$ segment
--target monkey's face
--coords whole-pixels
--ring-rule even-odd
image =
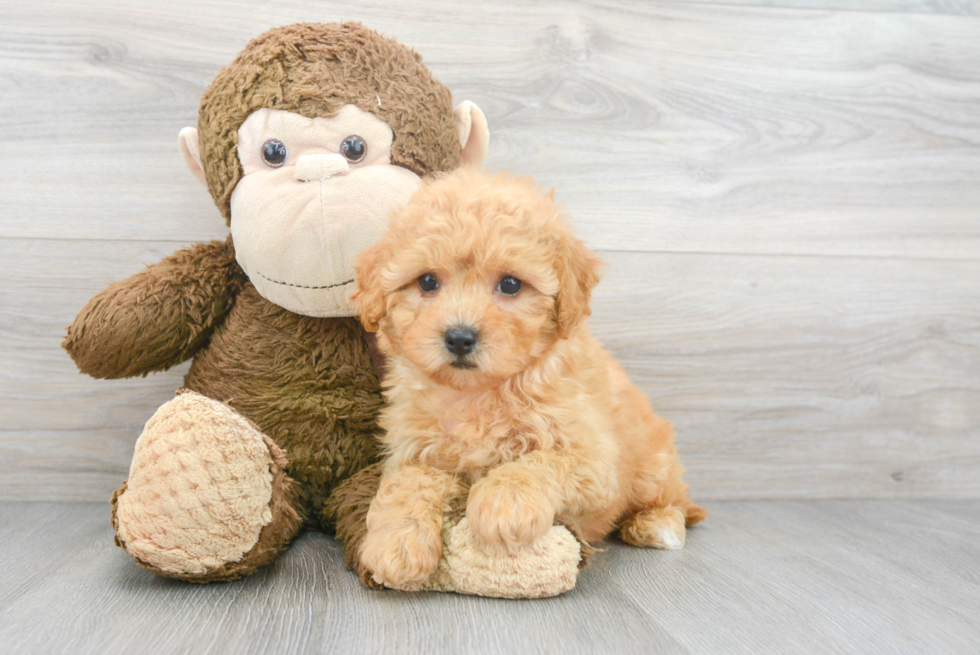
[[[290,311],[316,317],[355,315],[348,298],[354,283],[354,261],[361,251],[378,240],[387,227],[389,213],[402,207],[422,184],[418,175],[391,162],[392,131],[386,122],[348,103],[332,118],[307,118],[293,112],[264,108],[251,114],[238,131],[238,155],[244,174],[231,194],[231,229],[238,262],[262,297]]]

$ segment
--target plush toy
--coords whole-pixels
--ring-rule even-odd
[[[230,238],[184,249],[97,294],[79,313],[63,344],[82,372],[101,379],[146,375],[194,359],[180,392],[151,416],[137,441],[128,479],[113,495],[111,515],[117,542],[139,565],[161,575],[196,582],[236,579],[272,562],[303,528],[337,530],[351,563],[363,533],[365,510],[378,485],[376,416],[382,402],[372,344],[356,320],[349,299],[356,255],[380,236],[389,215],[412,195],[426,175],[484,161],[488,140],[485,117],[468,101],[453,109],[450,90],[434,79],[415,52],[357,24],[299,24],[274,29],[253,40],[213,81],[201,100],[198,127],[181,130],[178,145],[189,168],[207,187],[230,228]],[[426,588],[505,596],[549,596],[570,588],[589,549],[558,525],[539,544],[509,556],[484,553],[466,529],[456,505],[447,507],[445,558]]]

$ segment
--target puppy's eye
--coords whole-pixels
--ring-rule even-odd
[[[520,292],[523,285],[522,281],[511,276],[504,276],[500,281],[498,285],[498,290],[505,295],[513,296]]]
[[[363,160],[366,155],[367,145],[362,137],[355,135],[350,135],[343,140],[340,147],[341,153],[350,163],[357,163]]]
[[[277,168],[282,166],[285,162],[287,158],[287,151],[284,143],[276,139],[270,139],[263,144],[262,155],[263,160],[270,168]]]
[[[421,291],[426,292],[431,292],[436,290],[439,286],[438,279],[432,274],[428,273],[418,277],[418,285]]]

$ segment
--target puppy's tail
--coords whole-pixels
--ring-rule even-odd
[[[686,527],[692,526],[706,519],[707,513],[705,509],[697,505],[689,499],[688,499],[679,505],[684,512],[685,516],[685,523]]]

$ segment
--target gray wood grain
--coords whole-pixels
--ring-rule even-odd
[[[980,634],[975,618],[980,610],[976,546],[980,533],[976,503],[849,502],[721,503],[709,507],[709,521],[691,532],[698,555],[691,559],[686,551],[677,564],[647,559],[648,552],[616,547],[596,565],[623,572],[649,571],[647,576],[625,574],[618,577],[630,597],[649,599],[647,614],[692,652],[799,653],[971,653],[980,648]]]
[[[715,5],[719,4],[762,7],[825,10],[841,10],[867,12],[944,14],[976,16],[980,14],[980,4],[974,0],[677,0],[681,2],[694,2]]]
[[[353,574],[343,569],[340,548],[331,538],[314,533],[301,537],[280,562],[246,580],[200,586],[162,579],[140,569],[112,543],[105,504],[0,504],[0,556],[6,564],[0,583],[0,639],[5,651],[21,653],[128,654],[171,652],[216,654],[369,652],[402,653],[753,653],[974,653],[980,646],[980,630],[974,618],[980,609],[980,585],[974,565],[980,555],[980,505],[975,501],[820,501],[710,504],[708,521],[691,531],[685,550],[670,552],[636,549],[614,542],[596,556],[574,590],[559,598],[539,601],[505,601],[441,594],[377,593],[361,587]]]
[[[346,3],[266,3],[172,2],[163,10],[139,0],[116,0],[66,10],[57,3],[6,4],[0,11],[0,73],[6,142],[44,165],[26,166],[16,156],[0,160],[5,212],[0,236],[198,240],[221,232],[222,224],[204,192],[183,169],[174,142],[179,127],[193,123],[199,95],[212,76],[252,37],[270,25],[302,20],[360,19],[416,47],[460,99],[472,98],[486,110],[493,135],[489,165],[536,175],[544,184],[553,185],[591,244],[602,249],[671,251],[977,258],[980,254],[980,186],[980,17],[806,10],[656,2],[435,2],[409,10],[389,2],[368,2],[352,12]]]

